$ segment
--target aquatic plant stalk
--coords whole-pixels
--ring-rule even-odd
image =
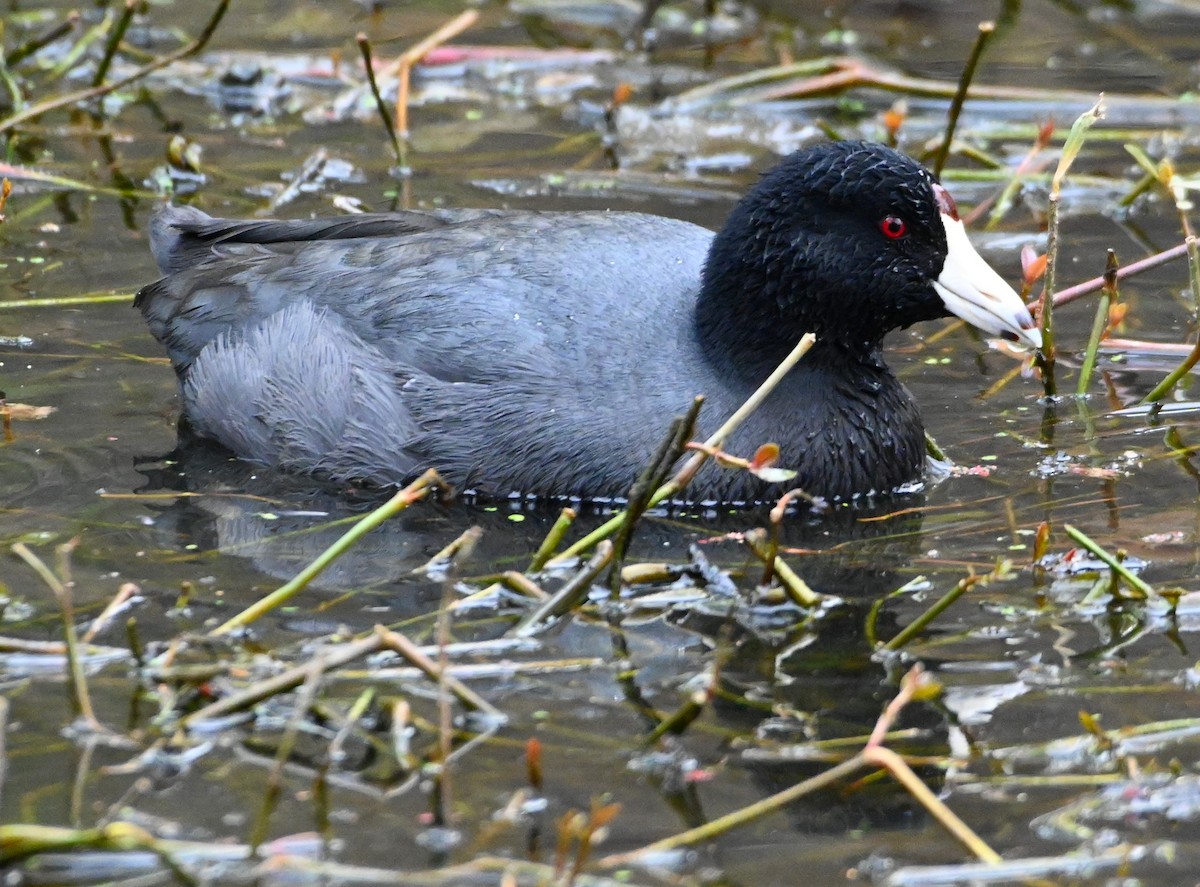
[[[1048,240],[1044,286],[1040,302],[1040,324],[1043,342],[1039,355],[1039,362],[1043,370],[1043,382],[1047,396],[1052,397],[1057,393],[1054,380],[1055,350],[1053,319],[1054,298],[1059,248],[1059,208],[1062,184],[1072,164],[1081,150],[1088,129],[1104,117],[1103,95],[1091,108],[1076,119],[1067,136],[1058,165],[1051,181],[1047,218]]]
[[[25,102],[24,96],[20,86],[15,78],[12,74],[6,62],[0,60],[0,81],[8,95],[10,107],[18,110],[24,106]],[[0,36],[2,36],[2,30],[0,30]]]
[[[1185,235],[1184,245],[1188,256],[1190,286],[1193,310],[1200,305],[1200,248],[1197,244],[1197,238],[1189,220],[1188,213],[1193,207],[1185,186],[1180,183],[1178,177],[1171,173],[1166,184],[1174,197],[1179,211]],[[1142,399],[1142,404],[1157,403],[1166,397],[1200,360],[1200,337],[1192,350],[1182,363]]]
[[[668,734],[675,735],[682,735],[687,729],[705,710],[712,698],[711,685],[710,680],[710,689],[693,691],[676,710],[661,720],[657,726],[642,741],[643,746],[653,746],[659,739]]]
[[[874,649],[879,644],[878,639],[877,627],[879,615],[886,603],[894,598],[901,597],[924,585],[927,580],[924,575],[917,575],[900,587],[876,599],[871,605],[864,621],[864,636],[870,649]]]
[[[181,719],[180,726],[185,729],[194,724],[226,716],[249,708],[268,698],[293,689],[301,685],[308,675],[307,663],[287,670],[220,699],[206,707],[190,713]],[[383,650],[384,646],[382,638],[376,632],[364,638],[335,646],[322,652],[326,669],[331,671],[358,659]]]
[[[64,37],[80,22],[79,10],[71,10],[60,22],[26,41],[5,56],[4,65],[9,68],[16,66],[43,47],[48,46],[60,37]]]
[[[131,616],[127,619],[125,624],[127,644],[131,655],[137,668],[140,669],[144,667],[145,663],[144,647],[141,643],[137,619]]]
[[[140,588],[134,583],[126,582],[121,585],[117,593],[100,614],[92,622],[82,638],[83,643],[90,644],[99,633],[104,630],[116,615],[134,595],[140,594]]]
[[[352,547],[361,537],[442,485],[442,481],[435,471],[430,469],[413,482],[399,491],[386,503],[365,516],[290,581],[210,632],[214,636],[224,634],[249,624],[267,613],[288,602],[339,557]]]
[[[1002,560],[990,573],[980,575],[972,574],[961,579],[956,586],[944,595],[900,632],[882,646],[884,650],[893,651],[901,649],[920,633],[935,619],[951,606],[964,594],[976,585],[986,585],[993,581],[1005,578],[1011,571],[1011,562]]]
[[[25,43],[9,52],[4,59],[4,65],[10,69],[42,48],[64,36],[72,30],[81,20],[81,14],[76,10],[71,10],[66,15],[63,21],[49,28],[41,34],[33,37]]]
[[[592,583],[610,562],[613,556],[613,545],[608,540],[602,539],[596,546],[596,550],[592,557],[575,576],[510,631],[514,637],[528,637],[545,628],[548,621],[568,613],[586,597]]]
[[[366,35],[361,32],[355,37],[363,59],[365,73],[369,87],[375,102],[377,110],[389,138],[397,168],[403,168],[407,166],[407,160],[404,147],[398,137],[392,114],[388,110],[386,103],[380,92],[374,70],[374,64],[370,44]]]
[[[7,865],[27,857],[43,853],[85,850],[114,853],[145,851],[154,855],[178,882],[186,887],[198,887],[198,882],[174,859],[173,852],[188,849],[211,849],[216,845],[209,843],[160,840],[139,826],[125,822],[111,822],[98,828],[75,829],[38,825],[0,825],[0,865]],[[218,853],[226,861],[231,858],[226,844]],[[245,847],[239,855],[245,857]]]
[[[1167,376],[1146,395],[1140,403],[1144,405],[1157,403],[1164,399],[1183,377],[1187,375],[1200,360],[1200,338],[1192,350],[1181,364]]]
[[[326,749],[324,756],[327,766],[337,764],[345,755],[343,748],[352,733],[359,732],[368,743],[373,739],[367,730],[358,730],[360,722],[377,696],[375,687],[367,687],[356,698],[344,716],[336,712],[330,712],[329,719],[340,719],[341,725]],[[384,744],[380,743],[374,747],[378,747]]]
[[[435,571],[441,571],[453,566],[457,562],[470,556],[483,534],[482,528],[478,526],[471,526],[434,555],[423,565],[412,570],[412,574],[428,574]]]
[[[880,744],[901,709],[916,697],[922,672],[918,664],[904,677],[898,694],[878,720],[871,738],[860,752],[844,762],[769,797],[696,827],[628,852],[608,856],[598,861],[601,866],[615,867],[638,863],[649,857],[671,852],[715,838],[735,828],[747,825],[780,810],[798,799],[830,785],[866,767],[885,767],[943,827],[980,859],[986,862],[999,862],[1002,858],[981,839],[955,814],[922,783],[900,756]]]
[[[84,718],[92,729],[101,732],[107,732],[96,716],[89,695],[86,673],[81,662],[78,636],[74,624],[73,600],[70,591],[40,558],[22,542],[13,543],[11,550],[38,574],[54,594],[62,615],[70,679],[79,715]]]
[[[106,42],[104,52],[93,76],[91,85],[95,87],[100,86],[104,81],[120,43],[123,39],[137,7],[141,4],[142,0],[126,0],[119,17]]]
[[[983,52],[995,30],[995,23],[990,21],[979,22],[977,37],[959,79],[958,86],[948,109],[946,127],[942,140],[934,159],[933,170],[935,176],[940,176],[944,168],[950,152],[957,125],[968,91]]]
[[[985,229],[990,230],[995,228],[1010,208],[1020,188],[1030,175],[1041,170],[1045,164],[1041,160],[1041,156],[1053,137],[1055,130],[1054,122],[1049,122],[1039,127],[1032,146],[1013,170],[1009,179],[999,194],[994,199],[994,205],[989,214]],[[991,197],[975,206],[964,218],[964,224],[970,226],[987,208],[992,199]]]
[[[1188,255],[1189,245],[1184,242],[1163,251],[1123,266],[1118,271],[1117,280],[1121,281],[1127,278],[1162,265]],[[1062,290],[1056,293],[1053,298],[1053,306],[1057,308],[1075,301],[1094,292],[1101,291],[1105,284],[1105,276],[1100,276]],[[1041,299],[1036,299],[1026,305],[1033,309]]]
[[[495,717],[503,717],[501,711],[484,699],[456,678],[446,674],[446,670],[431,659],[416,645],[402,634],[377,625],[374,630],[384,647],[401,655],[432,680],[445,685],[446,689],[461,703],[469,709],[486,713]],[[439,646],[439,650],[444,650],[445,644]]]
[[[1155,589],[1133,573],[1115,556],[1107,551],[1085,534],[1070,524],[1064,524],[1063,529],[1073,540],[1103,562],[1130,586],[1148,598],[1155,598],[1159,596]]]
[[[798,606],[809,609],[819,605],[824,601],[824,597],[816,592],[784,561],[772,552],[765,531],[759,530],[743,534],[743,540],[747,547],[765,564],[770,560],[772,565],[772,570],[788,597]]]
[[[952,99],[958,86],[947,81],[901,75],[894,72],[877,70],[859,58],[831,56],[819,59],[769,67],[713,81],[683,92],[663,102],[663,111],[691,112],[714,105],[738,106],[780,100],[833,94],[855,89],[875,89],[931,98]],[[969,88],[966,98],[1006,101],[1081,105],[1095,102],[1095,91],[1059,90],[981,85]],[[1140,108],[1151,106],[1178,113],[1178,100],[1160,95],[1116,95],[1109,100],[1114,104],[1135,104]]]
[[[262,800],[253,824],[248,843],[254,853],[265,840],[272,813],[276,807],[283,788],[284,769],[295,747],[301,723],[306,719],[316,696],[326,665],[323,656],[319,654],[304,666],[307,674],[294,703],[292,713],[288,720],[276,751],[274,765],[268,774]]]
[[[395,128],[401,138],[406,140],[409,136],[408,115],[409,92],[411,69],[431,50],[460,34],[474,25],[480,16],[478,10],[470,9],[463,12],[405,51],[388,69],[389,74],[394,72],[398,79],[398,85],[395,112]]]
[[[105,9],[103,17],[93,25],[85,29],[81,36],[66,48],[61,57],[57,59],[47,73],[46,78],[50,81],[58,80],[71,71],[86,57],[93,44],[102,39],[112,26],[114,18],[113,11],[109,9]]]
[[[685,415],[674,420],[652,459],[632,485],[625,510],[626,519],[615,535],[613,556],[609,568],[609,586],[614,598],[619,594],[621,571],[627,551],[638,522],[651,503],[654,494],[665,481],[671,469],[685,451],[687,444],[694,435],[698,415],[704,401],[703,397],[696,397]]]
[[[577,516],[575,510],[569,507],[564,507],[532,558],[525,572],[531,573],[540,571],[551,558]]]
[[[1077,381],[1076,394],[1081,397],[1086,394],[1096,365],[1098,348],[1108,324],[1110,307],[1119,296],[1117,288],[1117,277],[1119,266],[1115,251],[1108,249],[1104,277],[1105,284],[1098,302],[1091,332]]]

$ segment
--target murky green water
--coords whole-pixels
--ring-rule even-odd
[[[908,651],[948,687],[943,704],[909,707],[900,725],[920,729],[911,751],[961,754],[972,740],[986,753],[921,774],[984,839],[1009,858],[1128,848],[1136,884],[1191,884],[1199,848],[1194,797],[1163,811],[1104,813],[1099,785],[1015,778],[1067,774],[1196,771],[1195,724],[1138,749],[1086,750],[1073,759],[1003,758],[994,750],[1083,735],[1080,710],[1115,728],[1194,716],[1195,607],[1186,596],[1175,617],[1137,604],[1078,606],[1089,587],[1029,570],[1034,531],[1043,520],[1053,524],[1052,551],[1067,550],[1064,522],[1148,562],[1142,577],[1156,586],[1197,590],[1199,471],[1185,448],[1200,440],[1194,411],[1155,420],[1111,414],[1146,392],[1162,374],[1109,361],[1087,400],[1044,404],[1038,380],[1018,377],[986,395],[1016,364],[960,330],[928,343],[938,323],[894,336],[891,358],[920,403],[929,429],[960,465],[988,469],[932,485],[923,497],[879,508],[890,520],[794,518],[783,531],[790,562],[814,588],[847,602],[812,624],[731,619],[696,606],[660,606],[627,619],[628,662],[642,699],[665,713],[678,708],[696,674],[717,667],[724,695],[656,762],[639,749],[649,728],[615,666],[613,639],[603,621],[576,621],[509,659],[559,664],[471,682],[510,719],[501,732],[455,759],[447,815],[463,842],[445,854],[429,849],[427,783],[383,765],[362,741],[352,748],[323,824],[305,772],[289,776],[270,835],[326,828],[341,862],[408,869],[470,859],[482,852],[551,857],[555,818],[602,795],[623,805],[600,853],[626,851],[761,798],[828,765],[763,760],[767,749],[803,739],[866,735],[908,661],[874,662],[862,628],[872,602],[920,576],[917,591],[884,605],[879,631],[886,639],[967,574],[1011,557],[1016,575],[961,599]],[[447,65],[420,71],[414,96],[411,180],[401,195],[375,111],[325,125],[301,112],[334,96],[328,58],[355,63],[354,32],[367,31],[382,54],[410,44],[460,10],[454,3],[386,4],[374,19],[357,3],[238,2],[205,57],[150,79],[143,97],[104,122],[56,113],[31,126],[14,161],[105,189],[127,180],[144,189],[175,131],[201,145],[207,178],[194,202],[215,215],[251,215],[320,147],[349,167],[276,211],[285,216],[335,212],[334,198],[355,197],[371,208],[432,205],[639,209],[716,226],[757,171],[826,124],[850,136],[879,137],[877,117],[896,97],[870,88],[832,97],[665,111],[658,98],[779,59],[851,53],[881,68],[953,82],[981,19],[998,14],[990,3],[755,3],[746,38],[706,60],[702,47],[665,47],[648,61],[595,38],[611,55],[572,65]],[[17,422],[0,453],[0,590],[9,598],[3,635],[57,640],[62,626],[49,591],[7,548],[22,540],[53,563],[53,545],[78,537],[71,568],[78,621],[92,618],[126,581],[141,589],[131,614],[145,644],[205,631],[296,573],[345,529],[329,521],[367,508],[367,497],[255,471],[204,449],[175,454],[176,387],[171,368],[128,304],[8,309],[0,303],[0,336],[28,336],[30,347],[0,346],[0,386],[10,401],[57,408],[46,420]],[[1195,176],[1200,106],[1166,99],[1195,87],[1200,10],[1189,4],[1069,5],[1011,2],[978,76],[982,84],[1074,92],[970,103],[962,124],[965,134],[993,133],[987,149],[1016,163],[1047,116],[1066,127],[1099,89],[1110,93],[1110,113],[1064,194],[1062,284],[1099,275],[1108,247],[1128,263],[1181,240],[1177,211],[1160,196],[1115,213],[1120,191],[1087,176],[1137,178],[1123,139]],[[149,783],[103,768],[129,761],[139,750],[90,746],[62,735],[72,718],[62,670],[19,657],[0,661],[0,684],[10,704],[0,821],[85,826],[117,815],[180,838],[246,840],[273,754],[229,733],[182,775],[157,773]],[[284,660],[306,660],[313,639],[385,623],[428,643],[444,585],[410,572],[472,524],[485,530],[465,577],[524,567],[555,515],[553,510],[422,505],[368,537],[292,607],[255,625],[255,642]],[[850,870],[882,880],[892,867],[951,864],[971,858],[903,793],[878,784],[858,793],[823,795],[707,844],[683,869],[740,883],[842,883]],[[18,184],[0,231],[0,300],[135,291],[155,276],[144,229],[154,198]],[[653,518],[635,540],[632,560],[684,562],[694,541],[716,564],[757,573],[729,533],[766,524],[763,513],[717,519]],[[1127,337],[1177,344],[1194,332],[1184,264],[1176,262],[1125,283]],[[95,670],[90,685],[99,717],[115,730],[149,742],[168,690],[119,662]],[[289,63],[291,92],[261,113],[231,107],[212,79],[246,51]],[[1036,242],[1046,191],[1035,185],[979,245],[1006,277],[1019,279],[1019,246]],[[498,828],[491,819],[526,782],[523,747],[532,735],[543,742],[547,812]],[[327,682],[327,703],[347,706],[367,683],[436,722],[436,706],[408,681],[387,685],[350,673]],[[531,46],[530,23],[492,4],[460,43]],[[941,128],[944,100],[912,97],[901,145],[914,153]],[[601,143],[604,102],[622,80],[638,88],[616,119],[620,173],[610,173]],[[472,611],[454,624],[459,640],[497,638],[520,613],[513,607]],[[1058,315],[1060,341],[1070,350],[1084,344],[1094,304],[1086,300]],[[964,207],[991,196],[998,186],[960,173],[946,177]],[[198,28],[207,5],[153,7],[154,23]],[[123,617],[97,641],[124,647]],[[12,3],[13,17],[65,6]],[[1114,883],[1112,867],[1079,883]],[[1074,368],[1060,369],[1063,390],[1074,389]],[[213,660],[201,643],[184,660]],[[421,728],[415,754],[434,740]]]

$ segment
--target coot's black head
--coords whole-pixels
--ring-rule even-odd
[[[866,357],[874,354],[887,331],[954,313],[990,332],[1040,346],[1040,339],[1020,299],[971,247],[949,194],[921,164],[883,145],[859,142],[833,142],[796,151],[772,170],[740,201],[713,242],[704,272],[697,323],[708,350],[747,370],[774,363],[805,332],[815,332],[819,343]]]

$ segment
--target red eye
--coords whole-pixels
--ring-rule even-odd
[[[907,225],[904,220],[896,216],[887,216],[880,223],[880,229],[885,236],[890,239],[898,239],[904,237],[907,233]]]

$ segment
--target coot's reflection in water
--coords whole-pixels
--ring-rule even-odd
[[[147,479],[138,494],[177,492],[186,495],[152,507],[166,549],[214,551],[248,560],[261,572],[286,582],[345,533],[353,519],[381,505],[394,491],[326,482],[247,464],[219,446],[181,431],[178,447],[168,455],[141,459],[138,471]],[[560,502],[476,502],[430,497],[366,534],[311,584],[316,588],[331,590],[376,586],[408,576],[468,528],[476,525],[484,531],[471,559],[470,574],[525,568],[562,509]],[[849,599],[870,599],[895,587],[895,571],[920,549],[919,493],[860,506],[817,513],[800,507],[787,516],[780,527],[780,544],[809,585],[819,592]],[[736,539],[740,532],[770,525],[767,506],[740,510],[675,509],[646,516],[638,527],[629,560],[687,562],[687,547],[695,543],[715,562],[745,574],[737,583],[752,588],[759,569]],[[598,526],[612,516],[611,506],[575,504],[578,515],[569,541]],[[903,510],[905,514],[892,520],[873,520],[880,515]]]

